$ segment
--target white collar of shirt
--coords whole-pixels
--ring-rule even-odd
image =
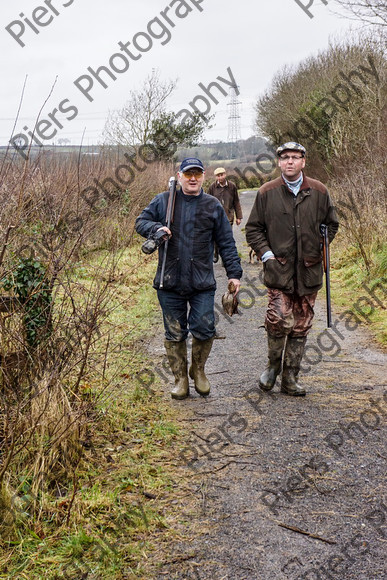
[[[302,171],[300,176],[296,181],[292,181],[292,182],[288,180],[282,175],[284,181],[288,187],[292,192],[295,196],[297,196],[300,190],[301,186],[303,182],[303,175]]]

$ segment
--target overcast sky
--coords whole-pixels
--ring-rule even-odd
[[[177,112],[184,108],[192,111],[190,104],[197,95],[204,94],[198,83],[207,87],[220,76],[230,81],[229,68],[239,87],[242,139],[253,134],[253,104],[269,85],[275,73],[285,64],[295,65],[308,56],[326,48],[330,39],[344,36],[353,22],[334,14],[322,0],[311,1],[310,12],[315,16],[311,19],[295,0],[109,0],[14,0],[2,6],[0,39],[1,79],[0,145],[6,145],[11,135],[25,78],[28,74],[23,102],[15,133],[27,133],[33,129],[36,118],[57,76],[56,85],[40,117],[48,122],[40,128],[47,144],[62,138],[70,139],[72,144],[80,144],[84,130],[85,145],[100,142],[108,111],[121,108],[127,99],[130,89],[140,88],[144,79],[154,68],[158,68],[163,79],[179,78],[178,87],[169,102],[169,108]],[[208,140],[227,140],[228,132],[229,99],[213,86],[212,93],[220,104],[211,103],[211,113],[216,113],[215,127],[205,133]],[[97,71],[100,66],[108,66],[116,81],[104,70],[99,77],[108,85],[105,89],[87,68]],[[120,53],[110,61],[117,70],[127,68],[126,72],[114,72],[108,60],[116,53]],[[64,111],[54,113],[56,124],[48,115],[59,108]],[[198,98],[196,105],[204,108],[206,103]],[[228,91],[225,81],[217,82]],[[298,0],[306,6],[311,0]],[[120,42],[127,47],[120,51]]]

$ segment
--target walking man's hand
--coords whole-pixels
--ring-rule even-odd
[[[238,293],[240,289],[240,284],[241,286],[240,280],[236,279],[228,279],[228,283],[229,285],[231,281],[234,284],[235,288],[235,295],[238,294]]]

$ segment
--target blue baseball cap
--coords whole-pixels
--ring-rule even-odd
[[[199,159],[195,158],[185,158],[181,163],[179,171],[182,172],[187,171],[190,169],[197,168],[204,172],[204,168],[203,164]]]

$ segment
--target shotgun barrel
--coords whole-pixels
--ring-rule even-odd
[[[325,276],[326,288],[326,296],[327,318],[327,328],[331,328],[332,324],[331,315],[331,303],[330,280],[330,252],[329,245],[328,228],[325,224],[321,224],[320,230],[323,238],[323,260]]]
[[[173,218],[175,202],[177,181],[174,176],[169,179],[169,195],[166,216],[166,226],[170,229]],[[164,281],[164,277],[166,261],[168,246],[169,238],[168,236],[163,246],[163,254],[161,270],[159,288],[163,290]]]

